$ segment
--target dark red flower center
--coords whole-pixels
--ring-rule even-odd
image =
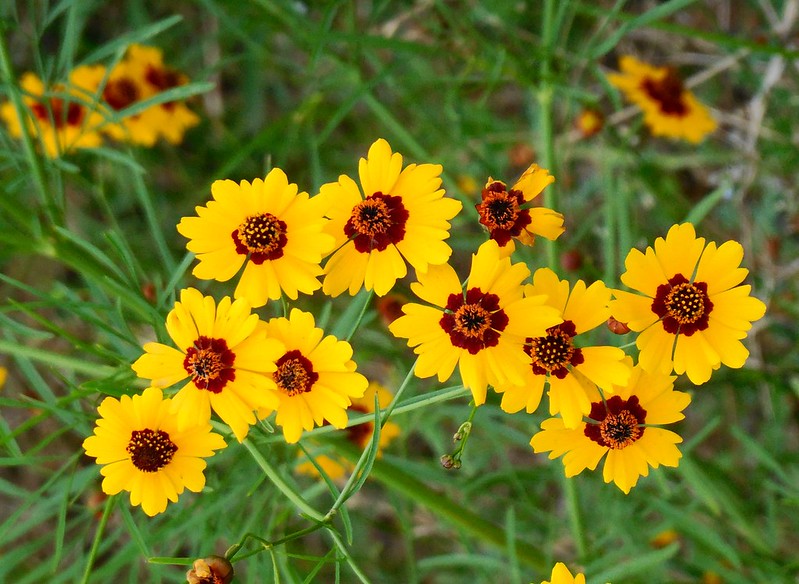
[[[403,240],[405,233],[405,228],[409,215],[400,196],[385,195],[378,192],[367,197],[353,208],[351,216],[343,228],[347,237],[353,240],[356,250],[362,253],[368,253],[372,251],[384,251],[390,244],[395,244]]]
[[[233,367],[236,355],[229,349],[225,340],[201,336],[187,349],[183,365],[197,388],[209,391],[213,393],[219,393],[223,390],[227,383],[235,379],[235,371]]]
[[[150,65],[146,71],[145,78],[147,82],[159,91],[164,91],[184,84],[184,78],[178,71],[161,66],[159,67]],[[161,106],[170,111],[174,106],[174,102],[167,102]]]
[[[499,181],[494,181],[482,190],[482,203],[475,205],[479,215],[479,222],[488,229],[491,238],[504,248],[512,237],[518,237],[524,228],[528,226],[532,221],[529,210],[519,208],[524,202],[523,194],[519,191],[512,189],[507,192],[505,184]]]
[[[612,396],[605,402],[593,402],[589,416],[590,420],[583,431],[586,436],[601,446],[613,449],[623,449],[641,438],[645,430],[644,424],[647,412],[640,406],[638,397],[633,395],[627,401],[618,396]]]
[[[659,286],[651,306],[652,311],[660,317],[663,329],[672,334],[683,334],[689,337],[698,331],[707,329],[709,325],[708,319],[713,307],[707,292],[707,282],[690,282],[681,274],[676,274],[665,284]]]
[[[76,102],[70,102],[67,106],[62,98],[51,98],[49,101],[49,108],[43,103],[37,102],[31,105],[31,110],[39,122],[51,125],[57,129],[61,129],[67,126],[77,127],[82,123],[85,112],[85,108]]]
[[[304,356],[300,351],[295,349],[287,352],[276,362],[277,368],[273,374],[273,378],[280,390],[287,395],[291,397],[311,391],[314,384],[319,378],[319,374],[314,371],[312,362]]]
[[[170,439],[169,434],[161,430],[144,429],[132,431],[126,450],[130,455],[132,463],[138,470],[149,473],[156,472],[168,465],[179,448]]]
[[[114,110],[118,111],[125,108],[140,100],[140,94],[139,89],[134,81],[126,77],[119,78],[108,82],[103,92],[103,98]]]
[[[581,349],[574,347],[572,340],[576,335],[576,327],[572,321],[568,320],[558,325],[548,328],[546,337],[527,338],[524,347],[525,352],[531,357],[531,364],[534,374],[541,375],[551,374],[562,380],[568,373],[568,365],[577,366],[585,361]]]
[[[647,94],[651,98],[658,103],[660,109],[663,114],[679,116],[685,116],[688,112],[688,107],[684,100],[684,86],[675,69],[668,67],[665,75],[660,80],[648,77],[643,81],[641,87]]]
[[[499,305],[499,298],[496,294],[484,293],[479,288],[470,288],[465,294],[449,294],[445,311],[439,323],[442,328],[449,336],[453,346],[468,350],[470,354],[475,354],[488,347],[496,346],[499,341],[500,332],[507,327],[509,320],[505,312]]]
[[[285,246],[287,242],[287,224],[270,213],[262,213],[247,218],[231,235],[236,247],[237,254],[248,255],[251,262],[259,265],[268,260],[275,260],[283,256]]]

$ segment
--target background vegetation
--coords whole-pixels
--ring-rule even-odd
[[[190,106],[204,119],[180,145],[143,149],[114,144],[52,160],[30,155],[4,129],[0,131],[0,359],[9,372],[0,402],[0,582],[180,582],[189,561],[243,541],[247,553],[260,550],[247,533],[281,544],[236,562],[237,582],[541,582],[557,560],[584,569],[590,583],[797,582],[799,536],[797,285],[799,234],[797,99],[799,51],[795,47],[799,2],[792,0],[552,0],[521,2],[423,1],[292,1],[33,1],[2,4],[3,92],[7,96],[23,71],[62,81],[78,63],[113,63],[133,41],[163,48],[166,62],[190,75]],[[310,194],[342,173],[354,173],[358,158],[380,136],[412,162],[441,162],[447,191],[465,203],[452,231],[453,261],[462,268],[484,237],[473,209],[488,175],[511,182],[534,160],[557,176],[548,202],[565,215],[567,230],[557,243],[523,251],[531,269],[550,264],[563,277],[616,284],[629,248],[644,246],[687,217],[708,240],[742,242],[754,291],[770,308],[747,341],[752,354],[745,370],[721,370],[702,388],[678,381],[694,398],[677,430],[685,439],[680,467],[655,471],[627,496],[593,472],[565,481],[561,463],[533,453],[528,443],[544,413],[505,415],[494,400],[478,410],[460,471],[442,469],[438,457],[453,450],[451,436],[471,412],[464,389],[413,379],[392,418],[403,431],[327,529],[293,538],[311,524],[269,477],[278,477],[324,514],[339,487],[293,473],[298,451],[267,431],[256,431],[250,449],[233,444],[208,462],[206,493],[188,494],[153,520],[122,498],[110,505],[101,494],[98,468],[79,446],[92,427],[101,398],[142,389],[129,367],[153,333],[164,339],[163,320],[180,288],[193,284],[220,297],[233,288],[194,280],[176,223],[208,199],[213,179],[253,179],[277,165]],[[700,146],[649,137],[636,108],[626,106],[604,78],[623,53],[678,68],[721,126]],[[411,365],[411,352],[391,336],[372,305],[352,339],[359,370],[395,391]],[[331,333],[348,330],[364,298],[327,299],[319,295],[299,300]],[[588,139],[573,126],[586,107],[605,113],[605,127]],[[335,434],[323,428],[305,446],[330,445],[357,458]],[[668,530],[676,536],[659,545],[652,539]],[[270,316],[281,310],[269,304],[260,314]]]

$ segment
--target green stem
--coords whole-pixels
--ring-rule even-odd
[[[14,80],[16,79],[10,59],[4,30],[0,29],[0,69],[3,78],[9,89],[8,93],[20,125],[22,145],[37,188],[48,211],[52,211],[54,207],[49,200],[49,193],[41,160],[37,153],[31,136],[28,130],[28,113],[22,99],[18,88]]]
[[[0,340],[0,353],[42,362],[52,367],[61,368],[90,375],[93,377],[107,377],[113,374],[117,369],[113,367],[102,365],[79,359],[72,358],[48,351],[27,346],[14,342],[4,340]]]
[[[236,561],[240,561],[249,557],[265,551],[271,550],[279,546],[310,534],[320,529],[326,525],[322,523],[317,523],[310,526],[283,537],[274,541],[267,540],[255,534],[249,532],[244,535],[237,544],[232,545],[225,554],[226,559],[234,563],[234,559],[249,538],[257,541],[261,545],[260,549],[253,550],[240,556]]]
[[[586,557],[587,546],[586,542],[582,516],[576,486],[576,481],[563,475],[562,478],[564,487],[564,491],[573,539],[576,547],[578,558],[582,560]]]
[[[541,78],[537,98],[539,108],[538,115],[538,128],[541,147],[541,165],[550,172],[553,176],[557,176],[555,153],[553,121],[553,110],[554,88],[552,81],[552,45],[555,34],[554,27],[554,0],[545,0],[542,27],[542,41]],[[548,185],[544,192],[544,206],[550,209],[558,210],[556,185]],[[557,245],[555,241],[546,240],[547,265],[553,270],[557,270]]]
[[[145,216],[151,236],[153,239],[167,273],[173,273],[176,267],[176,262],[167,244],[163,234],[163,230],[160,226],[152,199],[143,179],[142,174],[137,172],[132,172],[135,192]]]
[[[105,503],[103,514],[98,525],[88,556],[87,564],[80,584],[87,584],[89,580],[94,562],[96,558],[103,535],[113,507],[116,500],[116,496],[109,496]]]
[[[374,290],[370,290],[366,298],[363,302],[363,304],[358,316],[344,340],[349,341],[352,337],[359,327],[368,308],[374,295]]]
[[[617,263],[618,249],[616,245],[618,219],[616,215],[616,199],[618,195],[615,191],[615,186],[611,170],[608,165],[605,165],[603,175],[603,187],[604,193],[603,200],[603,204],[605,227],[605,235],[603,244],[604,266],[604,272],[603,281],[607,286],[612,287],[615,285],[617,277]]]
[[[382,458],[374,462],[369,477],[381,482],[395,492],[424,507],[452,525],[462,529],[468,534],[501,550],[507,550],[507,536],[503,527],[499,527],[477,515],[470,510],[456,503],[442,493],[440,489],[432,489],[426,484],[395,465]],[[541,572],[548,572],[551,568],[538,548],[524,541],[517,540],[515,543],[519,559],[523,563]],[[356,446],[348,443],[341,445],[339,452],[350,460],[355,460],[361,453]]]
[[[255,447],[249,439],[245,439],[242,443],[245,446],[264,473],[279,490],[299,509],[306,515],[315,521],[322,523],[325,522],[325,517],[308,504],[280,475],[267,461]]]
[[[361,480],[361,472],[369,458],[370,453],[373,448],[373,442],[376,437],[374,432],[368,446],[364,449],[346,483],[336,500],[324,518],[328,521],[334,516],[338,510],[355,492],[354,486]],[[404,391],[412,378],[416,363],[415,361],[397,391],[392,401],[389,405],[383,412],[380,419],[380,428],[384,427]]]
[[[366,584],[370,584],[370,580],[368,578],[359,568],[350,554],[340,536],[332,527],[328,527],[327,530],[339,550],[346,560],[350,568],[362,583]]]

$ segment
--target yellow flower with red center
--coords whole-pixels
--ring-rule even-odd
[[[525,339],[525,351],[530,358],[522,385],[497,385],[496,390],[503,393],[501,406],[504,411],[514,413],[525,407],[528,414],[537,410],[546,384],[549,388],[550,415],[560,414],[566,427],[573,428],[580,424],[583,416],[591,410],[590,396],[595,383],[607,393],[613,391],[613,386],[626,384],[630,374],[623,350],[609,346],[578,346],[575,342],[581,335],[604,324],[610,315],[608,305],[612,292],[600,281],[588,286],[580,279],[571,290],[568,281],[560,280],[551,269],[541,268],[535,272],[532,283],[525,290],[526,295],[535,297],[546,296],[546,306],[551,306],[562,315],[563,322],[547,329],[546,334]]]
[[[217,305],[212,297],[204,296],[195,288],[181,290],[180,299],[167,316],[166,328],[177,349],[157,342],[145,343],[145,353],[131,366],[139,377],[151,380],[152,386],[164,388],[189,379],[172,400],[179,427],[185,427],[210,418],[212,409],[229,426],[240,442],[246,437],[250,425],[256,423],[255,410],[277,407],[278,401],[278,389],[271,374],[276,370],[276,361],[284,352],[283,344],[278,340],[267,337],[258,315],[252,314],[249,303],[242,298],[233,302],[226,296]]]
[[[705,136],[714,131],[717,125],[706,106],[700,103],[692,93],[685,88],[675,69],[668,67],[655,67],[642,62],[630,56],[623,56],[618,63],[622,72],[608,75],[608,80],[623,92],[628,99],[640,107],[644,112],[644,121],[653,135],[684,139],[693,143],[701,142]]]
[[[102,489],[107,495],[114,495],[124,490],[130,492],[130,503],[134,506],[140,505],[147,515],[153,516],[164,511],[168,501],[177,502],[179,495],[186,489],[199,493],[205,485],[204,470],[206,466],[205,458],[213,456],[215,451],[226,447],[224,439],[213,432],[208,419],[197,419],[183,427],[179,427],[177,420],[172,414],[171,399],[164,399],[160,389],[149,387],[141,394],[132,397],[125,395],[118,399],[106,397],[98,408],[100,416],[92,435],[84,440],[83,445],[87,455],[95,458],[103,476]]]
[[[440,265],[447,262],[452,250],[444,241],[449,237],[450,221],[462,208],[461,202],[444,196],[444,190],[440,188],[442,167],[436,164],[410,164],[403,169],[403,156],[393,152],[387,141],[380,139],[372,144],[366,158],[359,161],[360,190],[356,181],[342,174],[338,181],[322,185],[320,195],[328,200],[327,216],[331,219],[325,230],[335,238],[334,252],[325,265],[323,288],[325,294],[337,296],[346,290],[353,296],[363,287],[381,296],[389,292],[397,280],[407,274],[406,260],[417,272],[425,272],[430,265]]]
[[[562,562],[558,562],[554,567],[551,576],[550,575],[551,581],[544,581],[540,584],[586,584],[585,576],[581,573],[577,573],[576,575],[572,575],[568,568]]]
[[[683,442],[678,434],[657,426],[676,422],[684,418],[683,411],[691,401],[689,394],[673,390],[674,376],[646,372],[639,366],[635,366],[626,386],[618,387],[615,395],[605,399],[597,390],[593,392],[590,413],[576,428],[567,428],[562,418],[550,418],[541,423],[541,431],[533,436],[530,443],[536,453],[549,452],[550,460],[562,456],[566,477],[572,477],[587,469],[593,470],[604,457],[603,479],[607,483],[612,481],[626,494],[636,485],[640,476],[648,476],[649,467],[656,468],[661,465],[676,467],[681,456],[676,444]]]
[[[496,242],[509,253],[514,250],[513,237],[526,245],[533,245],[536,235],[552,240],[557,239],[564,231],[562,215],[550,209],[542,207],[533,207],[529,203],[539,196],[545,187],[553,183],[555,179],[544,169],[532,164],[509,191],[505,184],[490,177],[482,192],[482,201],[475,206],[478,212],[480,223],[486,227],[492,240]]]
[[[353,351],[350,344],[331,335],[324,336],[324,330],[315,326],[313,314],[294,308],[287,318],[282,317],[269,320],[262,328],[269,338],[279,340],[285,347],[275,362],[276,367],[271,376],[277,388],[278,404],[259,410],[259,417],[266,417],[273,410],[277,411],[275,423],[281,427],[287,443],[296,443],[301,437],[303,430],[310,430],[327,422],[339,429],[345,428],[348,421],[347,410],[353,398],[362,397],[368,385],[367,379],[356,371],[356,363],[351,359]]]
[[[297,299],[299,293],[310,294],[322,286],[317,278],[322,274],[321,259],[333,246],[333,237],[323,232],[325,224],[323,199],[299,192],[296,184],[288,182],[286,174],[280,168],[273,168],[264,180],[245,181],[217,180],[211,186],[213,199],[204,207],[196,207],[197,217],[184,217],[177,226],[178,232],[189,240],[187,249],[195,253],[199,261],[192,274],[201,279],[229,280],[245,265],[234,294],[235,298],[246,298],[254,308],[262,306],[269,300],[278,300],[284,292],[290,299]]]
[[[156,47],[135,44],[130,46],[123,61],[112,72],[109,82],[124,83],[121,87],[116,88],[112,85],[110,94],[106,91],[106,100],[115,110],[121,110],[120,106],[128,106],[166,91],[187,84],[188,80],[186,75],[164,64],[162,50]],[[179,144],[183,139],[185,132],[199,123],[200,119],[183,101],[169,101],[151,107],[134,116],[127,117],[122,121],[123,132],[109,128],[111,135],[118,139],[126,139],[138,144],[151,145],[159,136],[173,144]]]
[[[749,272],[740,266],[744,252],[739,242],[727,241],[720,246],[696,236],[693,224],[686,223],[671,227],[665,239],[659,237],[645,253],[632,249],[625,260],[626,271],[621,277],[622,283],[641,294],[616,290],[610,308],[614,318],[626,324],[631,330],[640,333],[635,341],[640,352],[639,362],[647,371],[685,373],[694,384],[702,384],[723,364],[733,368],[742,368],[749,354],[742,342],[754,322],[764,316],[766,305],[750,295],[751,285],[740,285]]]
[[[58,84],[48,87],[33,73],[26,73],[21,77],[20,86],[24,93],[23,102],[28,110],[25,114],[25,131],[38,138],[46,155],[53,159],[77,149],[97,147],[103,142],[98,131],[103,122],[103,117],[97,104],[97,96],[100,84],[105,75],[105,68],[99,65],[78,67],[72,71],[66,84]],[[11,136],[17,138],[22,137],[23,127],[12,102],[6,102],[0,108],[0,115],[8,126]]]
[[[531,273],[523,263],[512,264],[510,258],[502,257],[497,242],[490,240],[482,245],[472,257],[472,266],[464,291],[454,269],[450,265],[433,266],[425,273],[417,274],[418,281],[410,286],[415,294],[430,305],[408,303],[403,308],[404,315],[388,326],[395,336],[408,339],[408,344],[418,356],[414,374],[422,379],[436,375],[441,383],[447,380],[458,365],[463,385],[471,390],[476,406],[485,403],[487,386],[523,385],[530,360],[524,350],[525,338],[545,335],[548,328],[563,321],[557,310],[546,305],[544,296],[524,296],[522,283]]]
[[[379,409],[383,409],[389,406],[393,398],[392,394],[379,383],[371,381],[362,397],[353,397],[348,411],[364,414],[375,414],[374,400],[377,395]],[[315,461],[330,479],[337,481],[353,470],[354,466],[349,460],[335,455],[320,454],[313,457]],[[368,445],[374,430],[374,421],[370,421],[346,428],[346,439],[363,451]],[[388,420],[381,429],[378,446],[377,457],[381,456],[383,451],[400,433],[400,426]],[[318,470],[311,461],[303,461],[295,469],[298,473],[310,476],[319,476]]]

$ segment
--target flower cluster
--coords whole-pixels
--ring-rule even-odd
[[[116,140],[151,147],[160,137],[174,144],[180,143],[186,130],[198,124],[200,119],[181,100],[165,101],[158,98],[159,94],[188,83],[187,76],[163,64],[161,49],[133,44],[122,60],[109,69],[102,65],[82,65],[71,71],[66,82],[47,84],[33,73],[25,73],[20,80],[23,110],[19,112],[11,101],[0,105],[0,114],[13,137],[20,138],[24,132],[38,138],[44,153],[52,159],[77,149],[101,146],[103,133]]]
[[[685,373],[693,384],[705,383],[721,365],[741,368],[749,355],[742,342],[753,323],[764,315],[766,305],[749,294],[741,244],[705,242],[689,223],[674,226],[644,252],[630,250],[621,282],[634,291],[612,290],[601,282],[565,281],[548,267],[531,272],[525,263],[514,260],[515,242],[532,246],[536,235],[555,240],[564,230],[564,217],[556,211],[530,204],[555,179],[544,169],[532,164],[511,188],[490,177],[475,208],[489,236],[472,255],[465,281],[450,263],[449,228],[463,206],[443,191],[440,164],[405,164],[382,138],[373,143],[359,165],[358,182],[346,175],[323,185],[314,196],[302,191],[278,167],[254,181],[217,180],[211,187],[211,199],[176,226],[199,261],[192,272],[197,278],[223,282],[238,278],[233,295],[218,300],[193,288],[184,288],[165,321],[171,343],[149,342],[131,368],[150,385],[140,396],[105,399],[94,436],[85,441],[86,452],[103,465],[105,492],[131,491],[131,504],[141,504],[147,514],[158,513],[184,489],[202,489],[204,458],[225,445],[220,435],[209,433],[215,415],[241,443],[254,425],[270,416],[288,444],[298,443],[306,432],[323,425],[346,429],[350,411],[370,412],[390,405],[392,394],[357,371],[352,345],[317,328],[313,314],[288,305],[302,294],[354,295],[364,289],[381,298],[389,331],[412,348],[417,357],[414,375],[446,382],[457,371],[476,408],[486,402],[492,388],[504,412],[536,412],[546,393],[549,415],[530,442],[533,451],[561,458],[569,478],[604,461],[603,477],[627,494],[651,468],[679,465],[681,436],[663,426],[682,420],[691,396],[674,388],[675,376]],[[618,332],[636,332],[637,364],[622,348],[596,342],[596,330],[611,321]],[[318,453],[314,461],[302,462],[298,472],[322,471],[334,481],[353,467],[336,457]],[[419,299],[388,310],[399,296],[389,295],[411,265],[416,275],[410,288]],[[374,433],[371,423],[348,428],[348,437],[363,450]],[[282,317],[262,318],[256,310],[282,299]],[[135,51],[124,72],[110,78],[114,83],[136,78]],[[399,433],[399,427],[388,421],[379,435],[381,448]],[[144,129],[132,124],[114,129],[144,137]]]

